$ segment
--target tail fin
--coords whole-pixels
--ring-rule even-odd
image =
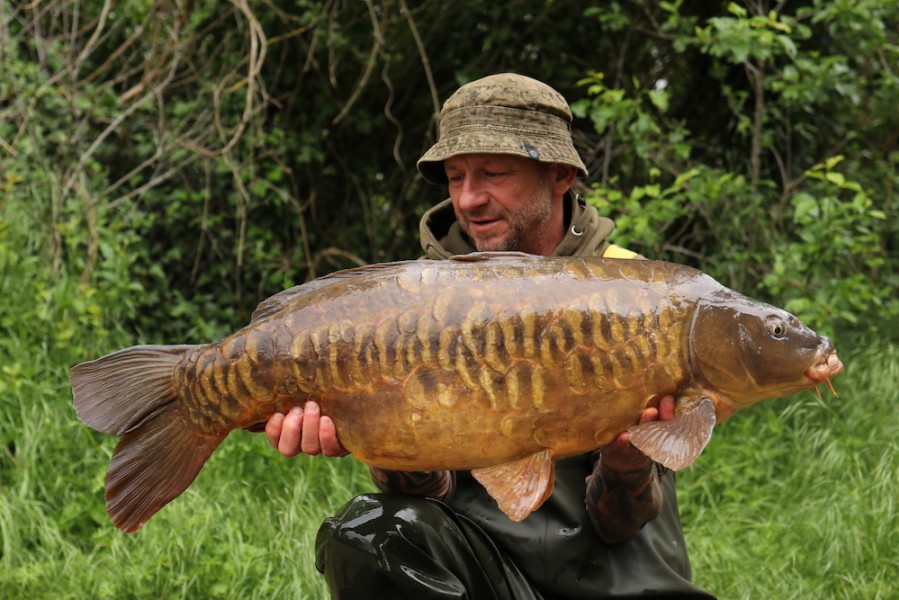
[[[173,384],[174,370],[186,352],[196,347],[188,345],[175,346],[136,346],[117,351],[95,360],[79,364],[71,369],[70,375],[74,396],[74,408],[79,419],[93,429],[116,436],[121,436],[159,408],[176,400]]]
[[[211,454],[227,434],[215,435],[204,434],[191,427],[184,419],[178,407],[173,381],[174,370],[186,352],[196,346],[135,346],[74,367],[70,371],[76,414],[80,420],[96,430],[123,437],[115,449],[106,477],[107,512],[116,526],[128,532],[136,531],[154,514],[188,487]]]

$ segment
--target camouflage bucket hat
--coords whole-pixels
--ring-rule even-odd
[[[422,176],[432,183],[448,183],[443,166],[443,160],[457,155],[475,153],[515,155],[546,163],[559,163],[574,166],[583,175],[587,175],[587,169],[574,148],[570,130],[573,117],[568,104],[564,97],[548,85],[528,77],[509,73],[489,76],[462,86],[445,102],[441,112],[439,139],[418,161],[417,167]]]

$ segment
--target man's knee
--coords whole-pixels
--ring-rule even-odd
[[[324,572],[326,564],[333,560],[343,560],[348,555],[359,561],[370,560],[381,562],[381,557],[384,553],[401,551],[402,546],[411,545],[419,547],[431,544],[447,528],[454,528],[450,511],[437,501],[413,496],[386,494],[367,494],[355,497],[342,507],[336,515],[325,520],[319,530],[316,542],[316,564],[319,571]]]
[[[466,576],[460,577],[455,573],[467,570],[468,564],[459,564],[459,557],[468,555],[467,542],[451,511],[441,503],[433,500],[401,495],[373,494],[359,496],[351,500],[333,517],[326,520],[319,530],[316,542],[316,568],[324,574],[332,593],[346,598],[395,597],[466,598]]]
[[[355,497],[333,517],[326,520],[319,531],[316,546],[316,566],[324,575],[335,597],[348,598],[395,598],[440,599],[503,598],[530,599],[539,598],[515,566],[504,557],[485,533],[467,519],[437,500],[402,495],[372,494]]]

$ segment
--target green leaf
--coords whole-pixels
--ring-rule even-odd
[[[826,180],[839,186],[845,185],[845,177],[842,173],[836,172],[831,171],[826,173],[825,176]]]
[[[653,105],[662,112],[668,111],[669,101],[668,93],[663,90],[651,90],[648,94]]]
[[[728,12],[740,18],[744,18],[747,16],[747,12],[745,8],[734,2],[730,2],[727,7]]]
[[[790,200],[794,210],[794,222],[801,223],[807,222],[810,220],[816,219],[820,216],[820,212],[817,199],[813,196],[807,193],[798,193]]]
[[[683,187],[686,182],[694,178],[699,175],[700,171],[697,167],[680,174],[676,177],[672,187],[678,188]]]

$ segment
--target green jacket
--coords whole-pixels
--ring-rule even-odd
[[[536,512],[518,524],[505,517],[483,488],[467,473],[456,473],[456,489],[445,502],[454,510],[477,524],[535,585],[546,598],[597,598],[653,595],[700,598],[714,598],[690,583],[691,573],[677,506],[674,472],[667,472],[662,478],[664,500],[661,514],[642,528],[634,538],[615,545],[604,544],[591,528],[585,505],[586,478],[593,470],[589,454],[557,461],[553,494]],[[606,238],[614,230],[614,223],[570,193],[565,199],[566,235],[554,254],[561,256],[631,256],[635,255],[610,244]],[[451,202],[446,200],[424,214],[420,226],[421,244],[428,258],[439,259],[475,251],[456,221]]]

